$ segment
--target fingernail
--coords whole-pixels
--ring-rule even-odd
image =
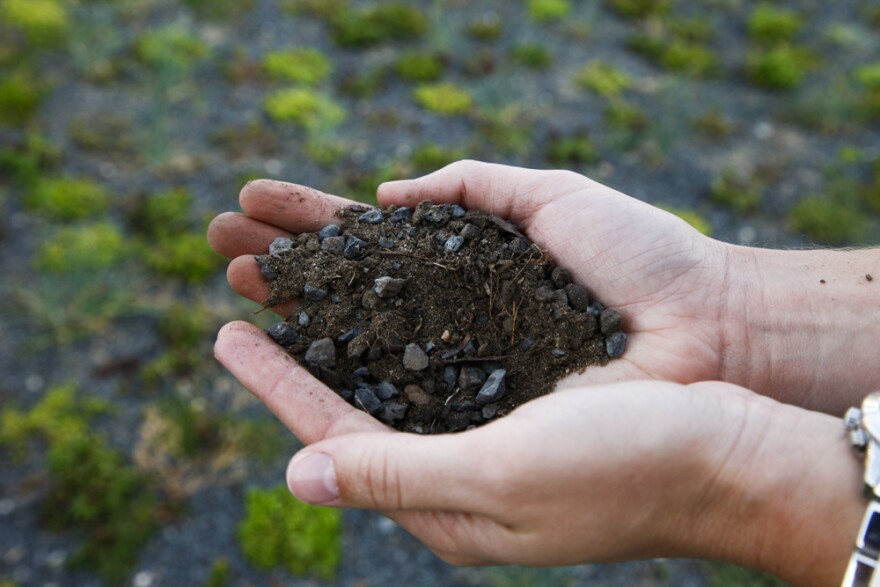
[[[320,453],[313,453],[292,460],[287,476],[288,486],[293,494],[302,501],[313,504],[324,504],[339,499],[339,493],[333,461],[328,455]]]

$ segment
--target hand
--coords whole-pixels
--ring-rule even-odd
[[[777,403],[729,384],[701,383],[685,386],[663,382],[630,382],[564,390],[540,398],[481,428],[457,434],[423,437],[393,431],[342,401],[256,328],[238,322],[223,328],[214,351],[218,359],[309,446],[291,459],[287,480],[296,497],[314,504],[375,509],[391,517],[447,561],[457,564],[499,564],[556,565],[662,556],[720,559],[772,572],[797,585],[839,585],[865,505],[860,496],[860,472],[837,419]]]

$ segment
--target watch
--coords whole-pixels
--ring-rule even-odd
[[[841,587],[880,587],[880,571],[876,572],[880,555],[880,391],[870,394],[864,399],[861,408],[850,408],[843,419],[854,448],[864,455],[865,470],[864,477],[864,492],[869,501],[856,540],[855,548],[851,556]]]

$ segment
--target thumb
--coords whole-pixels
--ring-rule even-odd
[[[302,450],[293,457],[287,469],[287,483],[292,493],[302,501],[316,505],[340,506],[371,509],[386,512],[413,510],[482,511],[482,495],[492,493],[479,489],[482,473],[480,464],[483,460],[471,446],[466,434],[435,436],[418,436],[404,433],[378,432],[346,435],[318,442]]]

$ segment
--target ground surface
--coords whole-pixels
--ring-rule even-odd
[[[157,528],[127,553],[104,551],[123,583],[138,585],[314,585],[322,581],[276,569],[259,571],[243,554],[237,533],[248,489],[282,484],[284,465],[298,444],[211,359],[211,339],[224,321],[245,318],[268,328],[275,321],[228,291],[221,261],[204,249],[205,220],[216,212],[237,209],[236,194],[245,181],[258,176],[289,180],[370,202],[379,181],[424,173],[460,157],[581,172],[650,203],[670,207],[722,241],[771,247],[878,243],[878,191],[877,73],[880,51],[876,2],[791,0],[771,5],[796,12],[796,27],[779,18],[763,29],[754,26],[755,1],[671,2],[665,15],[624,17],[619,2],[582,0],[557,19],[520,0],[422,0],[410,2],[427,21],[380,30],[380,39],[353,42],[332,14],[354,15],[366,2],[144,0],[140,2],[0,0],[0,296],[0,404],[5,415],[0,432],[0,585],[108,585],[93,567],[72,571],[66,563],[81,546],[110,532],[130,540],[138,528],[107,525],[135,515],[92,493],[63,450],[76,434],[119,455],[119,462],[98,450],[89,460],[115,472],[107,485],[132,499],[138,492],[118,479],[135,479],[155,500],[144,518]],[[350,512],[343,517],[343,553],[335,585],[584,585],[705,586],[758,584],[758,577],[700,562],[658,561],[561,569],[455,569],[438,560],[390,522],[370,513]],[[71,410],[41,403],[70,382],[81,401],[103,401],[88,422],[79,403]],[[70,503],[45,511],[62,486],[87,497],[75,511]],[[287,57],[272,66],[272,52],[313,47],[322,57]],[[314,63],[291,71],[283,63]],[[791,87],[765,88],[768,80]]]

